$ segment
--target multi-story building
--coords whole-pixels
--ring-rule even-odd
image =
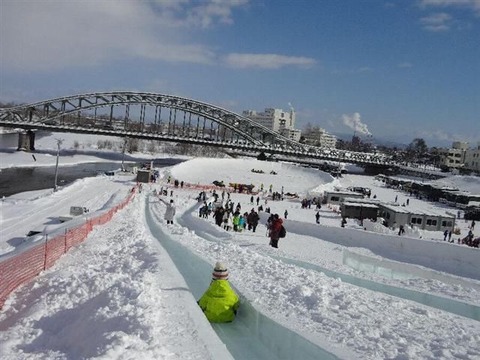
[[[282,135],[290,139],[295,141],[299,141],[301,136],[301,130],[297,129],[284,129],[279,132],[282,134]]]
[[[334,148],[336,147],[337,139],[334,135],[327,133],[325,129],[318,127],[313,127],[307,132],[303,134],[306,144],[325,147]]]
[[[467,169],[480,173],[480,142],[478,142],[476,147],[469,149],[466,150],[465,154],[464,167]]]
[[[263,112],[259,112],[252,110],[247,110],[243,111],[242,115],[274,131],[278,132],[282,135],[296,141],[300,141],[301,131],[296,129],[295,128],[295,112],[293,108],[289,111],[285,111],[281,109],[266,108]]]
[[[451,148],[445,150],[443,158],[443,164],[450,168],[460,168],[464,167],[466,153],[468,149],[468,142],[454,141]]]

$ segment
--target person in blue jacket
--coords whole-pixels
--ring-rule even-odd
[[[239,298],[235,292],[231,287],[228,280],[228,269],[223,263],[217,262],[213,271],[211,283],[209,287],[199,300],[198,303],[208,320],[213,323],[217,323],[232,322],[235,318],[238,309],[240,304]]]

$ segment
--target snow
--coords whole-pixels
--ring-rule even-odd
[[[288,329],[338,358],[389,359],[480,359],[480,275],[479,250],[444,242],[442,233],[407,228],[406,235],[399,237],[396,231],[368,221],[361,226],[351,219],[343,229],[335,207],[322,206],[320,225],[315,224],[315,209],[301,209],[300,199],[316,196],[335,187],[362,186],[371,188],[378,200],[403,203],[409,198],[409,206],[427,212],[457,212],[444,204],[424,202],[398,190],[389,189],[371,177],[351,174],[337,180],[324,173],[290,164],[263,162],[250,159],[194,159],[162,170],[159,183],[146,185],[128,206],[116,214],[108,224],[94,228],[85,242],[69,251],[55,265],[12,293],[0,313],[0,359],[134,358],[161,359],[215,359],[244,358],[228,342],[228,332],[233,331],[232,342],[243,345],[243,337],[235,336],[235,327],[210,326],[195,302],[209,283],[211,269],[217,260],[228,264],[231,282],[242,299],[238,325],[254,314],[265,319],[256,323]],[[198,218],[197,188],[172,189],[177,211],[175,224],[167,226],[163,218],[165,206],[152,192],[166,186],[168,176],[196,185],[211,185],[214,180],[252,184],[258,189],[263,184],[266,191],[272,185],[273,191],[296,192],[301,198],[274,202],[260,194],[262,205],[281,215],[288,209],[287,237],[279,241],[279,250],[269,247],[264,224],[268,214],[263,213],[257,232],[227,232],[215,225],[212,219]],[[67,214],[70,205],[85,206],[94,212],[124,199],[134,183],[132,174],[81,179],[55,193],[50,190],[24,193],[5,198],[1,204],[0,260],[22,250],[24,235],[33,228],[48,232],[57,230],[56,216]],[[0,154],[2,164],[25,165],[32,157],[5,151]],[[480,184],[477,178],[456,177],[449,180],[460,188],[466,183],[479,194]],[[251,210],[250,195],[231,193],[234,203],[240,202],[243,211]],[[39,140],[39,145],[55,149],[56,143],[53,137]],[[470,223],[460,220],[456,225],[464,237]],[[180,249],[176,256],[167,251],[167,240]],[[276,329],[270,331],[288,345],[289,340]],[[458,316],[460,307],[472,310],[472,315]],[[283,358],[298,358],[284,348]],[[72,161],[83,162],[85,157],[72,155]],[[264,174],[252,173],[251,169],[264,169]],[[191,263],[190,269],[179,257]]]

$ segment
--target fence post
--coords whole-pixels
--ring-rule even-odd
[[[47,256],[47,248],[48,238],[48,234],[45,234],[45,238],[44,251],[44,263],[43,270],[46,270]]]

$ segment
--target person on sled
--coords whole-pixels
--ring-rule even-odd
[[[222,263],[217,261],[212,274],[212,280],[209,287],[199,300],[198,303],[208,320],[213,323],[220,323],[231,322],[235,319],[240,303],[238,296],[231,287],[228,280],[228,268]]]

